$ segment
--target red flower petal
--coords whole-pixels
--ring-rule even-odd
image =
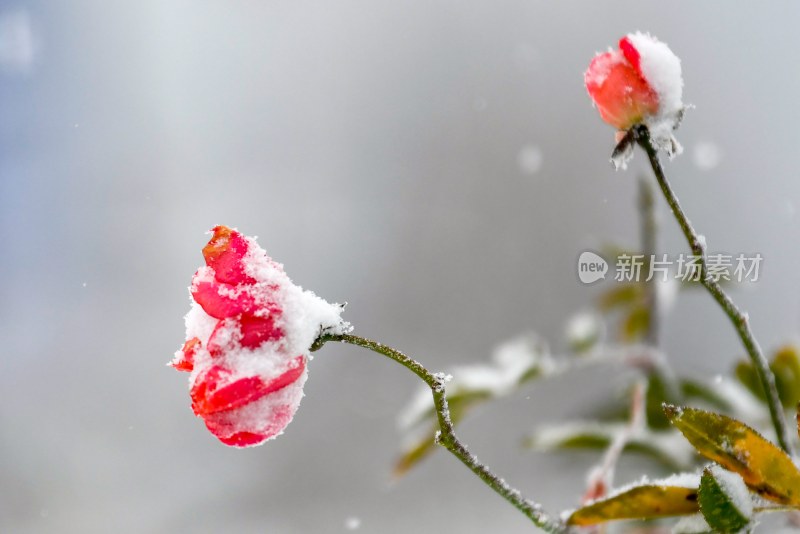
[[[227,445],[239,447],[244,447],[257,445],[281,433],[290,422],[297,406],[283,405],[277,405],[270,409],[263,420],[249,422],[248,426],[254,427],[243,429],[237,420],[238,410],[217,413],[208,415],[204,419],[207,429],[221,441]]]
[[[241,345],[247,348],[254,349],[266,342],[280,339],[284,336],[281,329],[275,326],[275,322],[272,316],[260,317],[244,314],[240,319],[240,327],[242,335],[241,341]]]
[[[267,381],[258,376],[253,376],[239,379],[231,383],[221,385],[231,372],[219,366],[213,366],[197,379],[190,392],[193,409],[196,415],[202,416],[243,406],[273,392],[283,388],[300,378],[305,368],[305,359],[302,355],[292,361],[294,366],[275,378]]]
[[[211,230],[215,233],[202,251],[207,265],[214,270],[216,279],[220,282],[237,285],[242,284],[251,284],[257,281],[245,274],[243,260],[248,250],[248,243],[242,234],[225,226],[217,226]]]
[[[191,291],[193,298],[203,309],[209,315],[215,318],[222,319],[235,316],[245,312],[253,311],[256,307],[255,299],[246,291],[228,284],[218,282],[201,269],[194,275]]]
[[[267,440],[272,436],[248,432],[239,432],[227,437],[216,436],[221,442],[227,445],[237,447],[245,447],[257,445]]]
[[[221,355],[230,341],[233,329],[239,332],[239,342],[242,347],[254,350],[266,342],[278,340],[284,336],[281,329],[275,326],[273,316],[261,317],[245,314],[242,316],[219,320],[207,341],[207,348],[212,357]]]
[[[626,59],[635,70],[639,76],[646,80],[642,72],[640,63],[641,59],[640,53],[635,47],[631,40],[626,36],[619,40],[619,47]]]
[[[225,330],[231,328],[230,321],[234,321],[237,319],[223,319],[218,321],[207,342],[207,349],[212,357],[216,357],[222,354],[224,347],[224,343],[219,339]]]
[[[306,360],[304,356],[296,356],[290,364],[290,368],[282,374],[272,380],[266,385],[267,393],[277,391],[285,387],[294,382],[301,377],[305,369],[306,364]]]
[[[598,55],[592,61],[584,76],[587,89],[598,109],[603,120],[620,130],[626,130],[639,123],[648,115],[657,114],[659,107],[658,95],[628,61],[622,53],[617,51]]]
[[[199,338],[195,337],[186,341],[181,350],[181,355],[173,360],[170,364],[171,366],[180,371],[186,371],[190,372],[193,370],[194,362],[194,357],[198,348],[200,348],[202,344]]]
[[[192,408],[195,414],[199,416],[203,412],[203,408],[205,404],[205,400],[210,391],[215,390],[222,376],[230,374],[230,372],[218,366],[212,366],[197,377],[190,390],[190,397],[192,401]]]
[[[202,395],[198,395],[194,402],[195,413],[200,416],[220,411],[229,410],[249,403],[267,394],[266,386],[260,377],[254,376],[240,379],[218,389],[207,386],[203,388]],[[212,385],[216,386],[217,382]]]

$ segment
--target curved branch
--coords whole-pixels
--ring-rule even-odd
[[[561,523],[548,516],[539,504],[527,499],[517,490],[508,485],[504,480],[490,471],[488,467],[480,462],[457,437],[451,419],[445,391],[445,383],[447,379],[443,373],[431,373],[423,365],[395,349],[374,341],[354,335],[345,334],[341,335],[321,335],[310,349],[316,351],[329,341],[343,342],[365,348],[396,361],[418,376],[431,390],[439,428],[435,441],[444,447],[454,455],[484,482],[507,501],[528,517],[537,526],[548,533],[563,533],[567,530]]]

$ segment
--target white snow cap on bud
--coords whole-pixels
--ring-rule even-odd
[[[682,97],[683,85],[681,61],[671,50],[667,45],[648,33],[637,32],[627,35],[627,39],[631,42],[640,56],[640,66],[641,73],[651,87],[659,95],[660,113],[665,114],[675,114],[683,109]]]
[[[645,122],[656,145],[667,150],[672,155],[679,153],[683,150],[674,140],[671,132],[678,126],[685,108],[682,99],[684,85],[680,60],[667,45],[648,33],[636,32],[627,35],[622,41],[629,42],[639,55],[627,53],[626,57],[630,60],[632,55],[634,66],[658,96],[659,105],[657,115],[646,118]],[[638,58],[638,65],[634,62]]]

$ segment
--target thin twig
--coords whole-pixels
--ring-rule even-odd
[[[365,348],[396,361],[417,375],[431,390],[440,430],[436,437],[436,442],[444,447],[454,455],[485,483],[529,518],[537,526],[548,533],[562,533],[567,532],[566,526],[552,518],[542,510],[541,505],[525,498],[518,490],[513,488],[501,478],[493,473],[473,455],[457,437],[451,419],[445,391],[446,378],[443,374],[430,372],[421,364],[395,349],[374,341],[354,335],[345,334],[341,335],[321,335],[312,347],[312,351],[317,350],[326,342],[331,341],[343,342]]]
[[[644,178],[639,179],[639,191],[640,233],[642,252],[645,258],[649,273],[654,273],[652,263],[656,254],[658,229],[653,190],[649,182]],[[648,321],[644,339],[647,344],[658,347],[660,330],[660,310],[657,280],[653,280],[653,283],[645,285],[646,301],[648,312]]]
[[[584,497],[584,504],[606,496],[613,486],[616,467],[624,450],[632,439],[643,430],[646,424],[645,417],[645,399],[647,384],[645,380],[639,378],[634,385],[631,395],[631,405],[629,421],[614,437],[606,450],[601,463],[593,469],[588,478],[587,491]]]
[[[699,237],[680,205],[679,201],[667,179],[658,157],[657,149],[652,145],[650,134],[646,127],[642,125],[635,128],[634,135],[637,142],[647,154],[657,181],[694,255],[698,258],[700,281],[720,306],[732,322],[756,370],[761,384],[766,394],[768,407],[779,444],[788,454],[792,455],[792,442],[776,386],[774,376],[762,351],[751,330],[747,314],[740,311],[717,281],[708,276],[704,240]]]
[[[623,452],[633,437],[646,426],[646,403],[647,381],[639,377],[635,383],[631,395],[630,418],[627,424],[615,433],[606,449],[600,464],[593,467],[587,477],[587,488],[583,498],[584,504],[606,496],[613,486],[616,467]],[[638,205],[639,213],[641,251],[644,256],[647,273],[654,276],[653,262],[656,255],[658,227],[653,187],[646,178],[642,177],[639,181]],[[658,280],[649,279],[644,283],[645,303],[647,310],[647,326],[644,336],[644,343],[654,351],[658,350],[661,317],[658,294]],[[664,357],[660,354],[647,369],[647,376],[653,374],[659,377],[669,398],[679,399],[680,391],[676,378],[667,365]],[[632,133],[629,143],[634,139]]]

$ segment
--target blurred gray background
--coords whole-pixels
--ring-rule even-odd
[[[359,333],[399,347],[437,369],[486,359],[494,346],[524,330],[535,329],[560,351],[562,324],[575,311],[590,304],[601,288],[581,286],[575,274],[576,255],[609,239],[636,244],[636,176],[646,168],[639,154],[628,172],[615,173],[607,162],[614,136],[590,105],[581,77],[593,54],[631,30],[648,30],[667,42],[683,61],[686,101],[695,105],[678,134],[687,152],[666,167],[680,197],[713,251],[762,253],[762,280],[734,297],[750,312],[755,332],[767,349],[795,338],[798,331],[798,198],[800,4],[707,2],[381,1],[120,1],[22,2],[0,1],[0,224],[4,233],[0,266],[0,532],[344,532],[358,521],[360,532],[527,532],[535,529],[451,457],[440,452],[401,481],[391,481],[390,470],[400,438],[394,419],[418,385],[413,376],[394,364],[356,348],[329,345],[314,358],[302,408],[284,436],[262,447],[245,451],[222,447],[190,412],[185,376],[163,366],[182,342],[189,283],[210,227],[221,222],[256,236],[297,282],[331,301],[349,301],[346,315]],[[465,442],[500,474],[554,511],[574,505],[596,455],[544,455],[521,450],[520,437],[537,424],[577,416],[612,392],[618,369],[562,377],[480,410],[460,428]],[[729,323],[704,293],[682,298],[665,326],[666,346],[680,372],[710,374],[727,371],[742,352]],[[684,251],[676,226],[663,211],[663,251]],[[649,465],[625,459],[621,480],[639,476]]]

